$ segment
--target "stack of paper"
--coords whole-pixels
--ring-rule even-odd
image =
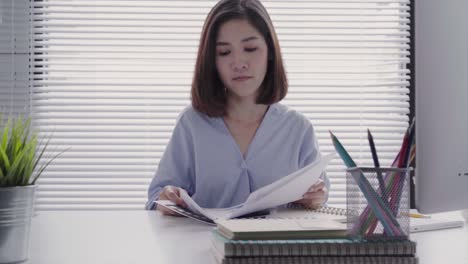
[[[250,194],[245,202],[236,206],[228,208],[202,208],[182,189],[180,193],[182,198],[187,205],[189,210],[193,213],[199,214],[214,221],[221,219],[228,219],[237,217],[275,207],[301,199],[304,193],[317,181],[329,162],[334,156],[334,154],[328,154],[305,167],[270,184],[263,187]],[[155,201],[161,205],[167,207],[172,210],[169,205],[172,202],[164,201]]]

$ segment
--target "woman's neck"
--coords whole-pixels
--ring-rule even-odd
[[[254,102],[244,101],[228,101],[226,114],[225,118],[238,122],[243,122],[247,123],[256,122],[260,122],[268,109],[268,105],[260,104],[255,104]]]

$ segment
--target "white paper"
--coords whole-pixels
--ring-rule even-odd
[[[180,193],[182,198],[185,202],[189,209],[205,216],[213,220],[222,219],[228,219],[271,208],[301,199],[303,194],[317,181],[329,162],[334,158],[335,154],[329,154],[311,164],[272,183],[261,188],[250,194],[245,202],[236,206],[228,208],[202,208],[182,189]]]

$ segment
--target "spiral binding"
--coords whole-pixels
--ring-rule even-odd
[[[287,205],[288,210],[289,209],[300,209],[307,210],[311,212],[315,212],[329,214],[343,216],[347,216],[349,212],[347,209],[343,208],[334,207],[326,206],[320,207],[317,209],[309,209],[304,207],[303,205],[294,203],[291,203]]]

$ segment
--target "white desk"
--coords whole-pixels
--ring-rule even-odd
[[[33,218],[31,236],[30,259],[24,263],[31,264],[90,264],[95,263],[106,264],[137,263],[141,264],[148,263],[154,264],[171,263],[196,263],[211,264],[215,263],[210,251],[210,235],[211,227],[186,218],[161,216],[159,212],[137,211],[122,212],[76,211],[74,212],[39,212],[38,216]],[[436,264],[447,263],[468,264],[468,227],[412,234],[410,238],[418,242],[417,253],[421,264]]]

